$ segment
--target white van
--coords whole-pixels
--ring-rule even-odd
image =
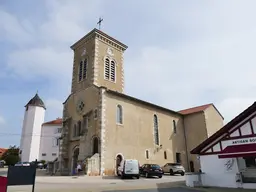
[[[138,160],[131,159],[127,159],[123,161],[122,160],[120,167],[118,169],[118,175],[121,176],[122,179],[126,177],[136,177],[138,180],[140,177],[139,168],[139,164]]]

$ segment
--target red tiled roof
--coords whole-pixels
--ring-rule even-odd
[[[62,124],[62,118],[58,118],[55,120],[49,121],[42,124],[43,125],[57,125]]]
[[[5,148],[0,148],[0,157],[5,151],[9,150]]]
[[[215,109],[219,114],[222,118],[223,120],[224,118],[220,112],[218,110],[213,103],[209,103],[211,104],[207,104],[199,106],[186,109],[178,111],[180,114],[187,115],[199,112],[201,112],[207,109],[208,107],[213,106]]]
[[[191,154],[200,154],[202,149],[203,149],[210,144],[220,137],[224,134],[226,133],[240,122],[243,121],[243,120],[254,112],[256,111],[256,102],[254,102],[254,103],[237,116],[221,128],[221,129],[214,133],[214,134],[204,141],[199,145],[191,151]]]
[[[184,115],[186,115],[194,113],[203,111],[209,107],[210,106],[214,104],[205,104],[205,105],[194,107],[178,111],[180,113]]]

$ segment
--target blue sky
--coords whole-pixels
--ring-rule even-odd
[[[44,0],[36,2],[31,0],[25,0],[21,2],[7,1],[0,1],[0,92],[0,147],[7,147],[11,144],[19,144],[25,105],[28,101],[38,90],[47,107],[45,122],[62,116],[62,103],[70,92],[73,54],[69,47],[75,42],[95,27],[99,16],[104,18],[102,26],[103,31],[128,45],[125,55],[125,93],[176,110],[190,107],[207,103],[214,103],[223,115],[227,122],[255,101],[256,91],[256,64],[255,47],[256,49],[255,1],[221,0],[210,1],[198,0],[160,0],[121,1],[117,0],[79,0],[75,1],[61,0]]]

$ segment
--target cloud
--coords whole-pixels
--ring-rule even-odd
[[[91,1],[45,0],[39,8],[42,12],[41,18],[34,7],[16,10],[0,8],[0,39],[6,46],[2,49],[3,57],[1,67],[0,77],[8,82],[7,88],[15,90],[17,97],[12,96],[17,103],[23,90],[12,87],[8,78],[18,79],[21,85],[25,82],[24,87],[34,93],[38,88],[46,100],[46,119],[50,120],[62,116],[62,103],[70,92],[73,60],[73,51],[68,47],[78,40],[95,27],[99,15],[104,17],[103,28],[104,32],[127,44],[129,48],[124,55],[125,75],[125,89],[127,93],[145,100],[177,110],[213,102],[228,121],[252,104],[256,95],[256,78],[254,74],[256,58],[254,52],[256,44],[254,20],[256,15],[254,9],[256,5],[254,1],[243,2],[234,0],[230,1],[188,1],[182,0],[178,2],[166,0],[162,2],[141,0],[135,3],[130,1],[117,1],[111,0],[107,2],[100,0]],[[16,110],[17,105],[8,106],[10,112]],[[13,118],[11,113],[5,117],[7,120]],[[17,123],[9,127],[21,127]],[[38,78],[44,85],[33,83],[38,82]],[[6,98],[10,98],[7,92]],[[4,97],[1,101],[7,101]]]
[[[63,102],[59,100],[55,99],[48,99],[45,101],[46,109],[47,107],[46,112],[46,119],[48,119],[53,120],[49,118],[58,118],[58,117],[62,118]]]
[[[41,48],[37,48],[27,49],[15,51],[10,54],[8,58],[8,67],[10,71],[16,75],[25,79],[31,79],[43,77],[47,77],[49,79],[54,80],[59,79],[63,80],[63,77],[67,78],[71,77],[72,66],[69,61],[72,60],[72,52],[67,50],[65,51],[59,51],[51,47],[43,47]],[[65,76],[62,75],[65,74]]]
[[[219,103],[218,104],[220,111],[222,111],[223,114],[225,114],[225,123],[226,123],[233,118],[242,112],[251,105],[255,102],[255,98],[229,98],[224,100]]]
[[[5,120],[3,116],[0,116],[0,125],[3,124],[5,124]]]

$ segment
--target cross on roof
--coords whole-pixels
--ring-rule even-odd
[[[99,29],[100,31],[101,23],[101,22],[104,20],[100,17],[98,22],[96,23],[99,25]]]

